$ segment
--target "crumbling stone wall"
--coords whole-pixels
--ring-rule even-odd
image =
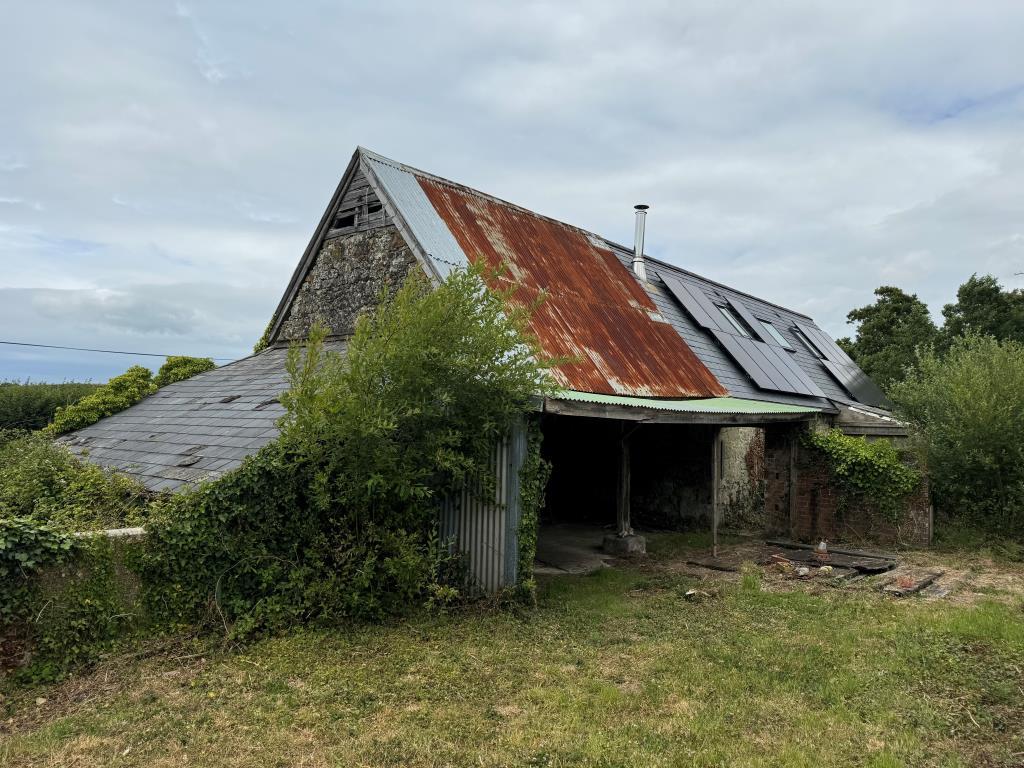
[[[764,430],[756,427],[726,427],[721,429],[722,475],[720,481],[721,519],[723,526],[743,530],[762,530],[764,526],[763,482],[764,476]]]
[[[323,322],[334,336],[348,336],[353,333],[357,316],[377,305],[382,290],[386,289],[393,294],[416,265],[416,260],[401,234],[393,225],[355,232],[326,241],[317,256],[286,314],[277,341],[304,339],[316,321]]]

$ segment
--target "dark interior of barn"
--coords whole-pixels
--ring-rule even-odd
[[[686,530],[706,527],[710,524],[713,428],[699,425],[667,424],[644,424],[633,421],[567,416],[545,415],[542,423],[543,437],[542,455],[552,466],[552,474],[546,490],[546,503],[541,520],[542,525],[575,524],[614,528],[616,520],[622,438],[627,437],[630,453],[630,506],[633,526],[638,529]]]

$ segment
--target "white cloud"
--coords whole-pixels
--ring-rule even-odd
[[[0,288],[69,291],[31,308],[35,340],[60,343],[78,323],[108,347],[154,336],[225,355],[243,354],[261,331],[356,144],[360,144],[628,243],[632,236],[632,203],[650,203],[648,246],[655,255],[812,315],[834,333],[845,334],[844,315],[883,283],[896,283],[927,300],[936,314],[970,272],[992,272],[1009,285],[1020,285],[1024,262],[1024,131],[1024,6],[1012,1],[937,5],[922,0],[887,3],[738,2],[530,2],[501,5],[440,0],[430,4],[249,4],[241,15],[234,4],[61,4],[57,7],[18,6],[6,16],[0,67],[21,73],[0,83],[0,97],[14,119],[0,122],[0,165],[5,203],[0,203]],[[219,310],[220,295],[237,296],[235,319]],[[142,287],[164,285],[173,299]],[[45,213],[25,202],[45,201]],[[45,23],[46,37],[30,34]]]

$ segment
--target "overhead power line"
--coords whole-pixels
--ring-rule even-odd
[[[88,348],[54,345],[8,341],[0,341],[0,344],[27,347],[76,351],[140,356],[169,357],[179,355],[167,355],[159,353],[141,352]],[[213,357],[212,360],[219,361],[231,361],[236,358]]]

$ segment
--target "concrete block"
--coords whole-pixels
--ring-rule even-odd
[[[636,556],[646,554],[646,540],[644,536],[639,535],[619,536],[615,534],[610,534],[605,536],[603,543],[603,550],[617,556]]]

